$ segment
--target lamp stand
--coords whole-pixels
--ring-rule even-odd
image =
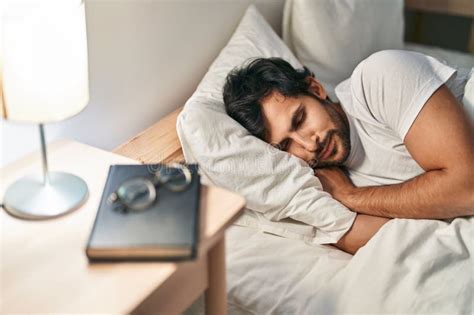
[[[19,218],[35,220],[52,218],[60,216],[70,212],[80,207],[86,200],[88,196],[88,190],[86,182],[75,175],[63,172],[49,172],[48,167],[47,154],[43,124],[39,124],[43,170],[43,177],[28,175],[16,181],[6,190],[3,201],[5,210],[12,215]]]

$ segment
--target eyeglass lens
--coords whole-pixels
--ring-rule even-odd
[[[159,170],[158,174],[159,182],[167,187],[172,189],[181,190],[187,187],[189,183],[185,175],[183,170],[179,168],[168,167],[164,167]]]
[[[117,191],[117,195],[118,195],[120,199],[127,207],[138,210],[146,208],[152,204],[155,198],[155,194],[153,185],[148,181],[141,178],[137,178],[135,179],[131,179],[126,181],[121,185]]]

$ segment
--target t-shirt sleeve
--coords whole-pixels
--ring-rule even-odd
[[[351,89],[355,100],[354,109],[363,115],[368,116],[376,123],[385,128],[390,128],[403,141],[411,126],[424,105],[434,92],[457,72],[452,68],[431,57],[415,52],[395,50],[387,50],[373,54],[358,65],[351,76]]]

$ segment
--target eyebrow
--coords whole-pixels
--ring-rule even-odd
[[[298,121],[297,121],[299,113],[300,113],[303,108],[303,104],[301,103],[300,103],[297,109],[293,111],[290,127],[288,130],[288,132],[292,132],[292,131],[296,130]],[[281,148],[283,148],[283,142],[287,139],[285,138],[277,144]]]

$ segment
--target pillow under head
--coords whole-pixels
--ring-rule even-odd
[[[326,193],[306,162],[279,150],[251,135],[247,130],[226,114],[222,94],[222,90],[227,74],[234,68],[241,65],[250,58],[263,57],[281,57],[297,68],[303,67],[252,4],[247,10],[238,27],[230,40],[213,63],[193,95],[187,102],[177,121],[177,130],[186,161],[200,164],[203,183],[216,185],[239,193],[247,199],[247,209],[253,210],[260,228],[266,231],[286,237],[297,237],[321,244],[337,242],[351,226],[356,215]],[[290,228],[282,223],[270,223],[270,221],[279,221],[288,218],[309,225],[309,229]]]

